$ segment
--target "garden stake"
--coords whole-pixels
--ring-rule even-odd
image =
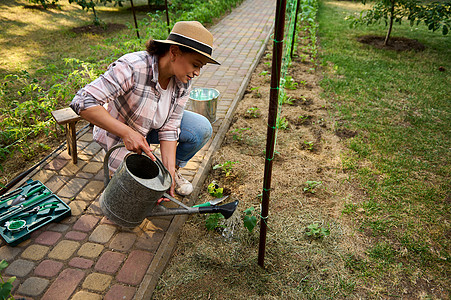
[[[284,32],[284,25],[286,6],[286,0],[278,0],[277,3],[275,21],[275,36],[273,48],[273,52],[271,78],[270,103],[269,103],[267,136],[266,153],[263,188],[262,209],[260,227],[260,237],[258,257],[258,264],[262,267],[264,267],[264,259],[266,242],[267,220],[269,208],[269,199],[271,186],[272,162],[274,156],[274,152],[276,136],[276,123],[278,115],[278,104],[280,77],[281,67]]]

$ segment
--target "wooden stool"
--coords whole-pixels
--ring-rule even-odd
[[[77,162],[77,154],[76,135],[75,126],[78,121],[83,119],[78,115],[69,107],[67,108],[61,109],[53,111],[51,113],[56,122],[60,125],[66,125],[66,134],[68,154],[71,155],[73,163],[76,164]]]

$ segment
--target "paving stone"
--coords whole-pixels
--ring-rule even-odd
[[[76,268],[85,269],[91,268],[91,267],[94,263],[93,261],[85,258],[78,257],[74,257],[69,261],[69,265]]]
[[[69,206],[71,209],[71,214],[74,216],[78,216],[84,213],[85,210],[88,205],[89,204],[85,201],[81,201],[76,200],[69,202]],[[78,199],[78,196],[77,197]]]
[[[82,286],[83,289],[87,289],[102,292],[106,290],[110,284],[113,278],[112,276],[98,273],[91,273],[93,274],[89,274],[83,283]]]
[[[48,230],[53,231],[59,232],[62,233],[66,232],[69,228],[69,226],[64,224],[57,223],[53,223],[49,225]]]
[[[96,154],[103,149],[102,148],[99,144],[95,143],[97,142],[92,142],[92,139],[90,143],[83,149],[82,153],[89,154],[87,155],[92,155],[92,156]]]
[[[70,299],[73,300],[102,300],[102,296],[98,294],[92,293],[85,291],[79,291]]]
[[[54,247],[48,255],[49,258],[53,259],[62,260],[66,260],[71,257],[76,250],[80,247],[80,243],[73,241],[66,240],[62,240]]]
[[[92,179],[94,176],[95,175],[91,173],[87,173],[82,171],[79,172],[74,176],[78,178],[88,179]]]
[[[157,219],[156,217],[150,219],[148,224],[146,228],[149,230],[154,231],[167,231],[171,223],[172,219],[173,218],[158,217]]]
[[[32,260],[40,260],[48,253],[49,249],[50,248],[46,246],[33,244],[33,245],[28,246],[21,255],[22,258]]]
[[[54,193],[55,193],[64,185],[69,181],[69,178],[64,176],[55,175],[48,180],[45,185],[49,189]]]
[[[78,138],[79,141],[90,142],[94,141],[93,140],[93,136],[91,131],[88,131],[82,135]]]
[[[118,269],[124,260],[125,258],[125,254],[119,253],[118,252],[106,251],[100,258],[97,262],[94,268],[99,271],[107,273],[115,273]]]
[[[100,207],[100,204],[98,198],[94,201],[93,201],[87,210],[86,213],[95,215],[99,215],[99,216],[104,214]],[[112,221],[111,224],[114,224]]]
[[[57,158],[50,160],[44,167],[44,169],[55,171],[58,171],[62,169],[68,162],[68,160]]]
[[[100,223],[102,224],[117,225],[112,221],[110,220],[106,217],[104,217],[102,218]]]
[[[49,280],[37,277],[31,277],[27,279],[19,286],[18,293],[28,296],[36,297],[37,296],[41,294],[47,287],[49,283]]]
[[[89,258],[94,258],[98,257],[103,250],[104,248],[104,246],[99,244],[89,243],[84,243],[77,253],[78,255]]]
[[[31,261],[20,259],[13,261],[5,270],[5,274],[13,276],[22,277],[24,277],[30,273],[35,266],[35,263]]]
[[[136,239],[136,235],[132,233],[128,233],[120,232],[113,238],[109,246],[112,249],[118,251],[126,251],[130,249],[133,245]]]
[[[12,261],[22,250],[22,249],[14,247],[8,246],[9,245],[5,245],[1,247],[0,248],[0,258],[5,260],[8,262]]]
[[[103,244],[109,241],[113,235],[116,231],[116,227],[108,225],[101,225],[97,226],[89,237],[89,241]]]
[[[38,265],[34,271],[34,274],[41,277],[47,277],[52,278],[56,276],[60,271],[63,266],[63,263],[61,262],[50,260],[44,260]]]
[[[72,230],[87,232],[91,231],[99,221],[99,218],[91,215],[82,215],[74,225]]]
[[[118,285],[120,284],[114,284],[107,293],[104,298],[104,300],[129,300],[133,299],[133,297],[136,291],[136,288],[128,286]]]
[[[67,300],[72,294],[85,275],[84,271],[73,269],[64,269],[59,275],[55,281],[51,284],[49,288],[40,300]]]
[[[104,189],[104,185],[103,181],[99,181],[93,180],[89,182],[77,196],[77,199],[83,200],[87,200],[91,201],[95,199],[103,190]],[[89,163],[88,166],[92,164],[94,163]]]
[[[78,159],[76,164],[71,163],[66,165],[65,168],[61,169],[59,173],[62,175],[71,177],[78,173],[86,164],[86,162],[80,159]]]
[[[102,168],[103,168],[103,163],[99,162],[89,162],[82,170],[82,172],[90,173],[95,174]]]
[[[135,246],[140,249],[147,250],[153,252],[155,252],[158,248],[164,236],[164,232],[158,231],[157,232],[153,231],[146,231],[148,232],[144,232],[138,236]]]
[[[75,231],[68,231],[70,232],[66,233],[65,238],[72,240],[79,241],[83,240],[87,237],[87,233]]]
[[[42,182],[44,184],[55,174],[53,171],[44,169],[42,169],[35,174],[32,177],[33,180],[38,180]]]
[[[49,246],[53,245],[61,238],[62,234],[58,232],[50,231],[43,231],[35,240],[36,244],[49,245]]]
[[[58,191],[58,196],[70,198],[76,197],[76,196],[88,182],[88,180],[86,179],[79,178],[76,178],[72,179],[64,186]]]
[[[151,261],[154,255],[145,251],[137,250],[133,250],[129,255],[126,261],[118,273],[116,277],[117,281],[127,284],[134,285],[138,285],[141,281],[144,276]]]

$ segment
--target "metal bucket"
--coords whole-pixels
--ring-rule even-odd
[[[220,95],[219,91],[213,88],[194,88],[190,93],[189,104],[188,102],[187,109],[204,116],[212,123],[216,120],[217,101]]]

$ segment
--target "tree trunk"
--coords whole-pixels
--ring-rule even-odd
[[[392,0],[391,3],[390,14],[389,18],[390,18],[389,22],[389,26],[386,37],[384,42],[384,46],[387,46],[391,33],[394,20],[394,14],[395,4],[396,0]]]

